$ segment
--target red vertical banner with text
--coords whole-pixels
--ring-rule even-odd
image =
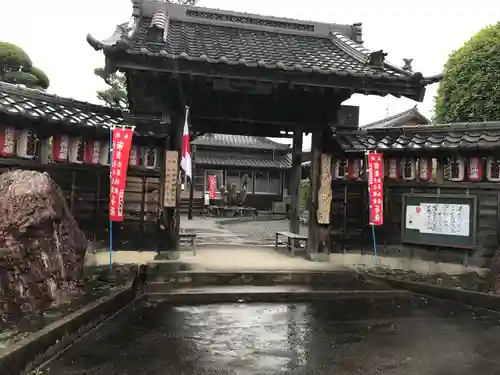
[[[215,199],[216,197],[216,176],[214,175],[209,175],[209,195],[210,199]]]
[[[124,197],[131,146],[132,145],[133,129],[127,128],[114,128],[112,131],[112,154],[110,180],[110,196],[109,217],[111,221],[118,222],[123,222]]]
[[[368,181],[370,205],[370,225],[378,226],[383,224],[383,215],[384,217],[383,209],[384,203],[383,194],[384,190],[383,183],[384,176],[383,167],[383,156],[381,153],[373,152],[369,152],[367,155]]]

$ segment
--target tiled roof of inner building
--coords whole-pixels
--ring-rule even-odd
[[[287,150],[291,147],[289,145],[276,142],[264,137],[238,135],[220,134],[205,134],[193,140],[192,144],[198,146],[238,148],[270,150]]]
[[[286,169],[291,168],[292,162],[290,153],[282,154],[274,154],[270,153],[262,154],[254,154],[226,152],[213,152],[204,150],[204,151],[196,152],[195,159],[196,164],[242,167],[257,168],[265,168]]]
[[[112,36],[102,41],[88,35],[87,40],[95,49],[112,50],[126,49],[129,53],[157,56],[177,60],[188,60],[222,64],[272,68],[288,71],[314,72],[324,74],[351,75],[361,77],[388,78],[407,81],[425,81],[420,73],[413,73],[409,64],[403,69],[384,61],[381,67],[373,67],[368,63],[372,52],[362,46],[361,24],[347,25],[329,24],[306,21],[292,20],[196,7],[188,7],[161,1],[156,3],[148,0],[134,1],[134,16],[129,24],[120,24]]]
[[[105,107],[61,97],[38,90],[30,89],[15,85],[0,82],[0,113],[18,116],[35,120],[38,119],[53,123],[64,123],[70,125],[80,125],[85,126],[107,128],[114,125],[121,125],[125,122],[120,112]]]
[[[412,150],[434,150],[441,149],[445,150],[458,149],[463,149],[500,148],[500,123],[473,124],[460,124],[442,125],[416,126],[408,126],[390,129],[390,135],[388,131],[361,131],[348,133],[340,132],[335,134],[334,139],[345,152],[361,152],[367,150],[378,150],[382,151],[387,150],[395,151]]]
[[[382,128],[398,127],[406,125],[411,120],[415,118],[419,120],[419,124],[424,125],[429,124],[432,122],[421,114],[418,110],[417,105],[405,111],[388,117],[381,120],[360,126],[365,130],[369,129]]]

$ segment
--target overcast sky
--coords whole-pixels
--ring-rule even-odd
[[[497,22],[500,15],[500,0],[421,0],[417,1],[373,0],[340,1],[330,0],[310,0],[301,2],[293,0],[202,0],[199,5],[216,8],[252,13],[333,23],[351,24],[355,22],[363,22],[363,38],[367,48],[375,50],[382,49],[388,53],[387,60],[402,67],[402,58],[414,58],[413,68],[426,76],[441,72],[450,52],[458,48],[476,32],[485,26]],[[86,34],[90,33],[99,38],[109,37],[117,24],[128,21],[131,15],[131,0],[89,0],[79,1],[57,0],[21,0],[17,1],[6,1],[2,6],[3,17],[0,23],[0,40],[17,44],[29,54],[36,65],[47,73],[51,81],[49,92],[86,101],[97,102],[94,91],[105,87],[101,80],[93,75],[93,68],[103,65],[103,53],[94,51],[86,42]],[[360,123],[365,124],[405,110],[417,103],[407,99],[385,98],[372,96],[354,95],[346,104],[360,105]],[[434,84],[428,88],[424,102],[419,104],[419,108],[424,115],[431,116],[436,88]]]

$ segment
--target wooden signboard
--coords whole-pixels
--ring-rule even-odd
[[[178,179],[179,167],[178,161],[179,155],[177,151],[170,151],[166,151],[165,158],[165,182],[164,203],[163,201],[164,207],[176,207],[177,201],[177,183]]]
[[[331,182],[332,178],[331,171],[331,156],[326,154],[322,154],[321,157],[320,182],[320,186],[318,194],[318,203],[317,218],[318,224],[330,224],[330,212],[332,197],[332,189]]]
[[[476,246],[477,211],[477,197],[470,195],[437,195],[415,194],[404,194],[402,208],[402,242],[406,243],[468,249]]]

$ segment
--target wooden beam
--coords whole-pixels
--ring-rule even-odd
[[[292,157],[292,166],[290,184],[291,207],[290,208],[290,219],[289,224],[290,232],[300,234],[300,197],[301,165],[301,158],[303,142],[303,135],[302,131],[299,127],[295,132],[293,140]]]
[[[422,101],[425,93],[425,86],[419,78],[390,76],[384,77],[369,77],[362,74],[357,75],[351,74],[342,75],[334,74],[323,74],[312,71],[308,72],[292,71],[235,65],[213,64],[202,62],[177,59],[173,60],[162,57],[153,57],[137,55],[123,54],[113,56],[114,63],[122,70],[139,70],[160,71],[171,74],[220,78],[225,78],[233,80],[247,80],[278,83],[279,84],[292,84],[296,86],[304,86],[346,89],[365,94],[404,96],[417,101]]]

